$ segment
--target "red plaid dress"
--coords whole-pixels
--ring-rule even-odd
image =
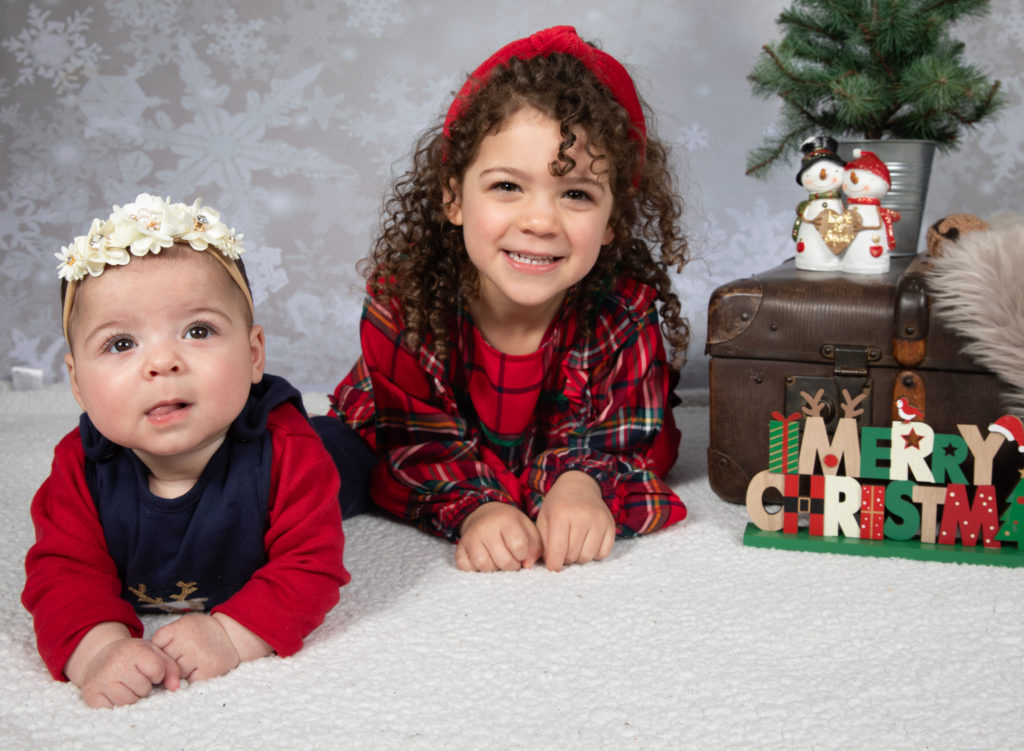
[[[578,336],[573,315],[567,307],[552,323],[539,350],[527,356],[507,356],[487,344],[463,308],[456,311],[455,345],[445,365],[424,345],[413,351],[402,341],[399,308],[387,309],[372,299],[366,302],[361,323],[362,357],[334,392],[332,408],[373,446],[379,460],[372,474],[371,494],[376,504],[434,533],[456,541],[461,521],[484,502],[513,503],[535,520],[546,492],[563,472],[580,469],[599,483],[622,537],[651,532],[685,518],[686,507],[662,479],[676,460],[680,438],[668,403],[669,375],[652,287],[623,279],[605,298],[597,314],[594,337]]]

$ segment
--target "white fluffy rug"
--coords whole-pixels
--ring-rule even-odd
[[[76,423],[76,407],[62,386],[35,392],[10,392],[0,381],[0,448],[7,464],[1,497],[8,519],[0,532],[0,749],[268,749],[1001,749],[1017,747],[1024,735],[1020,698],[1024,690],[1024,569],[774,551],[741,546],[746,510],[719,500],[709,489],[705,473],[706,407],[679,407],[685,455],[673,473],[674,485],[690,506],[686,523],[644,539],[619,542],[609,560],[552,573],[541,568],[514,574],[465,574],[454,568],[452,546],[388,519],[366,516],[347,522],[346,563],[354,578],[336,607],[298,655],[248,663],[227,676],[171,692],[161,690],[132,707],[98,711],[85,708],[73,686],[52,681],[36,653],[30,618],[20,605],[24,554],[32,540],[28,502],[48,471],[54,443]]]

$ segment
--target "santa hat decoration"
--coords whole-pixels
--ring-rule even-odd
[[[851,152],[855,159],[847,163],[845,168],[847,171],[856,170],[868,171],[883,179],[887,184],[891,186],[891,180],[889,171],[886,165],[872,152],[856,148]]]
[[[1018,452],[1024,452],[1024,425],[1019,417],[1011,415],[1005,415],[996,421],[988,426],[989,432],[996,432],[1002,434],[1008,441],[1018,443]]]

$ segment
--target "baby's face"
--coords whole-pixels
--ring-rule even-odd
[[[73,394],[98,430],[113,442],[134,450],[154,473],[157,465],[164,469],[200,470],[222,441],[230,424],[243,409],[251,384],[262,379],[264,344],[262,329],[249,323],[247,302],[224,268],[204,251],[183,250],[170,257],[163,255],[133,258],[127,266],[109,267],[100,276],[83,280],[76,293],[70,327],[71,353],[66,356]]]

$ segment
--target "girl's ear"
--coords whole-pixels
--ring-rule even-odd
[[[463,222],[461,203],[461,187],[457,181],[453,178],[448,185],[443,188],[444,211],[447,218],[454,226],[461,226]]]
[[[606,245],[610,244],[614,238],[615,234],[613,225],[609,222],[604,233],[601,244]]]

